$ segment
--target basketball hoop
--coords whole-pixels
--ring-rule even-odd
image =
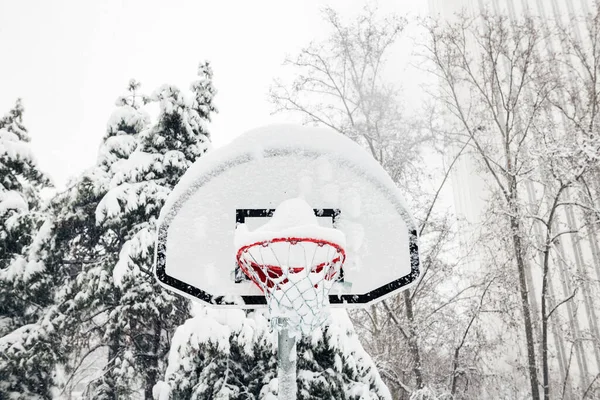
[[[272,322],[280,329],[280,321],[286,321],[289,329],[293,332],[306,334],[324,323],[327,317],[325,309],[329,302],[329,292],[340,271],[346,256],[342,246],[327,240],[310,237],[278,237],[241,246],[238,250],[236,258],[241,269],[265,294]]]
[[[250,232],[245,224],[238,225],[235,232],[236,259],[241,270],[255,283],[265,296],[272,327],[278,334],[278,395],[281,400],[295,400],[297,392],[296,381],[296,340],[299,335],[308,335],[316,328],[324,324],[328,315],[326,311],[329,304],[329,293],[337,278],[346,257],[344,233],[337,229],[320,226],[317,221],[312,207],[301,198],[287,200],[279,204],[268,223]]]
[[[267,305],[272,325],[278,336],[279,400],[296,399],[296,341],[301,333],[308,333],[326,321],[328,303],[347,308],[372,304],[416,284],[420,269],[416,226],[394,181],[372,157],[349,138],[334,131],[288,125],[261,128],[240,136],[229,145],[211,151],[190,167],[169,196],[160,213],[155,258],[155,273],[160,285],[213,307],[254,309]],[[349,267],[342,271],[343,262]],[[253,283],[244,279],[244,273]]]

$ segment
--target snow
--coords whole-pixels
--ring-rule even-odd
[[[120,157],[126,157],[133,153],[137,146],[137,138],[133,135],[118,135],[116,136],[112,136],[106,139],[101,147],[100,146],[98,157],[98,164],[106,163],[108,164],[112,164],[118,161]]]
[[[177,329],[172,339],[169,357],[169,363],[166,373],[167,378],[182,368],[189,370],[193,369],[193,365],[180,365],[187,360],[182,357],[182,353],[186,353],[192,350],[198,350],[201,344],[211,342],[224,354],[229,354],[230,346],[230,338],[233,333],[241,333],[235,338],[247,354],[252,354],[254,344],[259,337],[270,338],[268,334],[268,324],[262,314],[256,312],[247,318],[243,310],[236,309],[218,310],[206,307],[195,308],[195,316],[189,319]]]
[[[127,274],[129,270],[130,266],[130,259],[129,255],[131,251],[131,243],[132,242],[128,241],[124,243],[119,255],[119,259],[113,270],[113,280],[118,287],[122,287],[124,278]]]
[[[191,100],[186,96],[176,87],[168,84],[164,84],[158,88],[152,93],[151,98],[159,103],[160,107],[164,114],[170,114],[174,112],[176,108],[182,108],[182,105],[192,105]],[[183,109],[182,112],[183,115]]]
[[[205,155],[187,171],[175,188],[164,208],[165,212],[172,208],[175,203],[188,192],[198,178],[215,173],[221,165],[229,163],[248,154],[256,154],[256,149],[261,148],[263,154],[269,150],[277,150],[286,149],[300,152],[314,150],[327,155],[330,161],[337,158],[348,160],[360,167],[394,196],[394,200],[402,204],[404,209],[408,210],[403,199],[398,192],[396,185],[375,159],[361,148],[358,144],[341,134],[328,129],[283,124],[268,126],[252,130],[240,136],[227,146],[213,150]],[[318,160],[320,167],[319,173],[326,181],[327,175],[331,176],[331,161],[324,162],[322,156]],[[415,227],[414,221],[408,214],[406,216]]]
[[[124,105],[115,109],[110,116],[107,123],[107,132],[114,134],[120,131],[123,126],[126,126],[132,128],[137,132],[143,130],[146,125],[148,125],[150,118],[148,114],[142,110],[133,107],[128,105]],[[128,135],[124,132],[123,136]]]
[[[278,378],[274,378],[269,381],[269,383],[262,388],[261,391],[259,398],[262,400],[279,400],[278,395],[277,397],[278,385],[279,385]]]
[[[44,242],[50,240],[53,234],[52,230],[54,226],[52,220],[49,219],[45,221],[37,232],[29,248],[29,258],[37,260],[39,256],[43,246]]]
[[[16,191],[7,191],[3,192],[0,192],[0,215],[5,214],[9,210],[13,210],[21,212],[27,212],[29,208],[27,203],[20,193]]]
[[[143,207],[149,207],[153,205],[153,202],[157,202],[161,199],[166,199],[170,189],[151,181],[137,183],[123,183],[111,189],[102,199],[98,205],[96,211],[96,219],[97,223],[102,223],[107,219],[116,218],[126,211],[131,211]]]
[[[256,230],[261,231],[278,231],[294,227],[306,225],[316,227],[318,226],[317,220],[312,208],[306,201],[300,198],[293,198],[280,203],[277,207],[271,220],[261,227]]]
[[[328,161],[327,157],[322,156],[318,158],[317,163],[318,176],[321,181],[326,182],[332,181],[334,178],[332,164]]]
[[[424,387],[416,390],[412,393],[409,400],[436,400],[437,398],[435,392],[428,387]]]
[[[143,176],[146,172],[150,171],[153,166],[158,165],[157,160],[158,155],[156,154],[148,153],[140,151],[134,151],[129,157],[116,161],[111,167],[111,171],[114,175],[110,186],[115,187],[126,182],[132,182],[139,181],[138,175]]]
[[[7,354],[9,350],[14,351],[15,349],[19,350],[23,350],[22,344],[29,333],[35,329],[36,325],[34,324],[28,324],[22,326],[7,334],[1,337],[0,338],[0,354]]]
[[[302,173],[301,174],[299,180],[299,192],[300,196],[304,197],[304,196],[308,197],[312,191],[313,189],[313,180],[310,176],[310,172],[306,171]]]
[[[27,257],[19,256],[15,257],[10,263],[7,268],[0,270],[0,279],[12,282],[20,281],[26,283],[36,274],[45,270],[45,264],[40,260],[41,256],[42,243],[49,238],[52,231],[52,225],[51,221],[47,220],[42,225],[34,237],[33,241],[28,248]]]
[[[109,218],[117,216],[121,214],[121,205],[119,199],[123,197],[124,188],[120,188],[109,192],[102,198],[96,209],[96,219],[97,223],[103,222],[105,218]]]
[[[36,160],[30,147],[29,143],[19,140],[18,136],[6,130],[0,128],[0,156],[6,156],[10,159],[18,159],[35,164]]]
[[[343,191],[342,198],[342,203],[341,203],[345,213],[348,213],[351,217],[355,218],[359,218],[362,208],[361,197],[357,190],[353,190],[352,188],[348,188]]]
[[[285,238],[290,237],[319,239],[337,244],[341,248],[345,248],[345,238],[344,233],[336,229],[321,227],[318,223],[312,207],[304,200],[300,198],[294,198],[282,202],[277,206],[272,219],[262,226],[251,232],[248,229],[245,224],[238,225],[234,237],[236,250],[245,246],[264,241],[269,241],[274,238]],[[303,256],[300,262],[306,261]]]
[[[182,166],[187,166],[188,161],[185,156],[181,151],[175,150],[170,150],[164,154],[162,162],[165,166],[173,166],[177,167]]]
[[[346,368],[351,368],[361,371],[362,378],[358,381],[352,382],[350,386],[347,390],[346,397],[351,398],[357,397],[361,399],[380,399],[372,391],[370,387],[372,385],[377,388],[377,392],[383,396],[383,399],[392,400],[391,394],[374,366],[374,362],[362,346],[346,310],[342,309],[331,309],[331,321],[327,333],[330,337],[331,342],[333,347],[339,349],[343,355],[349,355],[345,359]]]
[[[5,129],[0,129],[0,141],[12,142],[16,142],[20,141],[19,137],[16,134]]]
[[[198,353],[206,354],[207,349],[216,347],[220,357],[229,357],[231,346],[239,344],[245,356],[259,358],[265,356],[252,352],[266,350],[275,356],[277,347],[276,336],[269,333],[269,324],[262,312],[254,312],[247,315],[243,311],[234,309],[216,309],[195,304],[192,311],[193,316],[177,329],[173,338],[164,382],[159,382],[154,389],[154,398],[161,400],[168,397],[176,387],[196,385],[196,389],[212,383],[196,380]],[[374,366],[373,361],[363,349],[345,310],[332,310],[331,323],[327,331],[318,328],[311,332],[312,348],[305,348],[304,357],[311,355],[321,346],[328,342],[336,352],[334,361],[327,373],[336,374],[343,370],[348,379],[344,380],[343,387],[347,394],[346,398],[360,398],[366,400],[391,400],[391,395]],[[272,371],[264,370],[265,378],[262,382],[259,399],[277,400],[279,379],[273,376]],[[303,387],[308,388],[312,381],[326,379],[324,375],[301,369],[297,371],[299,380],[304,382]],[[230,390],[224,385],[214,396],[230,394]]]
[[[27,262],[23,257],[19,256],[12,260],[8,267],[4,269],[0,269],[0,279],[10,282],[14,282],[15,281],[22,276],[24,271],[25,271]]]
[[[122,287],[125,277],[130,274],[136,275],[140,272],[137,263],[133,262],[131,258],[146,258],[149,256],[149,252],[153,247],[155,239],[155,233],[146,226],[138,231],[132,238],[124,243],[119,254],[119,259],[113,270],[113,280],[117,286]]]
[[[159,381],[154,386],[152,391],[154,400],[169,400],[170,396],[170,389],[167,383],[163,382],[164,381]]]
[[[4,221],[6,230],[9,231],[13,230],[18,227],[20,222],[23,215],[22,213],[13,213],[11,216]]]

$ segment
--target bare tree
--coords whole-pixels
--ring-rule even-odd
[[[519,328],[515,334],[524,339],[526,356],[524,367],[533,399],[550,398],[553,384],[566,395],[572,356],[561,382],[551,381],[549,335],[552,328],[557,335],[558,316],[562,307],[573,308],[580,290],[586,291],[589,279],[581,274],[565,277],[575,283],[560,294],[553,290],[550,276],[571,262],[561,253],[559,241],[566,235],[596,235],[600,218],[598,200],[600,192],[599,166],[600,140],[597,133],[598,93],[597,81],[600,52],[599,19],[595,13],[586,20],[590,43],[583,46],[574,33],[545,20],[543,27],[532,17],[513,22],[498,16],[457,17],[453,23],[424,21],[426,39],[422,42],[420,66],[436,78],[432,98],[435,106],[424,116],[404,116],[400,91],[384,79],[386,60],[407,21],[397,17],[377,18],[375,11],[367,8],[355,21],[345,24],[333,9],[325,9],[325,21],[333,31],[327,40],[312,44],[284,63],[298,74],[292,82],[276,81],[269,92],[276,111],[299,113],[306,122],[329,126],[364,145],[412,199],[422,239],[422,279],[415,288],[353,317],[365,336],[365,345],[398,398],[436,391],[453,398],[488,393],[479,363],[485,364],[483,351],[506,351],[509,340],[487,337],[486,315],[499,315],[506,326]],[[466,155],[475,161],[489,194],[478,243],[470,242],[468,251],[456,252],[452,246],[460,246],[451,216],[437,208],[439,197],[458,159]],[[418,152],[432,148],[440,133],[452,151],[444,156],[445,162],[433,192],[426,192],[420,184],[430,177]],[[565,222],[565,216],[573,207],[584,213],[585,221],[575,224]],[[485,270],[472,273],[464,261],[481,256]],[[396,344],[403,343],[407,352],[404,357]],[[565,69],[577,79],[565,79]],[[513,394],[523,392],[517,382]],[[560,42],[553,53],[551,43]],[[493,372],[491,379],[504,379]]]
[[[563,163],[561,180],[570,179],[567,196],[560,200],[559,206],[567,208],[572,213],[577,212],[581,215],[590,247],[595,254],[600,254],[600,166],[600,136],[599,132],[600,114],[600,2],[594,0],[592,10],[588,15],[573,18],[568,25],[558,24],[557,42],[560,46],[562,55],[557,58],[556,72],[562,77],[559,86],[550,99],[553,109],[557,114],[565,133],[561,139],[558,162]],[[595,279],[591,278],[585,269],[578,270],[582,276],[581,291],[587,313],[590,317],[592,336],[595,348],[600,347],[598,303],[593,302],[591,284],[595,281],[600,283],[600,264],[596,259],[595,272]],[[584,399],[593,388],[599,389],[597,374],[586,388],[582,388]],[[600,362],[600,358],[596,351],[596,361]],[[548,386],[546,381],[544,387]]]
[[[393,16],[379,20],[375,9],[365,8],[359,17],[350,24],[344,24],[337,12],[327,7],[323,12],[326,23],[332,30],[330,38],[324,42],[312,43],[296,56],[287,58],[284,62],[285,66],[293,68],[297,73],[293,82],[275,81],[270,91],[270,98],[277,112],[293,112],[302,115],[305,122],[322,124],[348,136],[367,147],[375,159],[379,161],[397,182],[406,177],[410,170],[411,158],[404,160],[394,156],[399,152],[406,154],[419,151],[419,145],[425,138],[419,136],[414,126],[399,128],[409,121],[402,116],[397,89],[384,79],[383,74],[387,56],[406,24],[406,20]]]
[[[269,94],[276,112],[290,112],[300,114],[306,122],[328,126],[362,144],[386,170],[413,202],[413,212],[419,222],[419,235],[426,239],[421,247],[423,276],[416,287],[367,310],[353,314],[353,321],[365,336],[364,345],[377,364],[382,375],[395,393],[395,398],[401,399],[431,391],[426,386],[445,387],[451,364],[452,344],[446,340],[450,331],[464,338],[456,356],[456,363],[471,331],[468,317],[460,315],[465,310],[479,310],[473,299],[481,297],[482,285],[462,282],[450,291],[440,289],[448,285],[448,276],[455,276],[463,260],[453,259],[446,254],[454,236],[452,217],[445,211],[437,208],[439,197],[462,150],[437,174],[432,174],[431,167],[422,162],[420,154],[425,147],[432,151],[433,123],[434,114],[410,118],[403,114],[401,92],[385,78],[386,61],[406,23],[404,19],[393,16],[378,19],[376,11],[366,7],[358,18],[349,23],[343,22],[338,13],[331,9],[324,10],[325,21],[332,31],[328,39],[304,48],[297,56],[285,59],[285,65],[298,74],[292,82],[276,80]],[[433,175],[437,178],[432,193],[422,189],[421,184]]]
[[[423,53],[432,66],[428,71],[438,77],[441,87],[435,96],[454,117],[458,129],[454,139],[463,143],[469,140],[476,156],[491,178],[493,189],[499,192],[509,232],[518,280],[524,331],[527,345],[527,363],[532,397],[539,400],[539,384],[530,295],[526,274],[526,245],[523,223],[523,203],[519,186],[532,170],[526,152],[526,146],[536,124],[543,117],[544,107],[549,94],[553,90],[552,81],[544,77],[548,70],[536,52],[545,38],[530,18],[518,23],[510,23],[504,18],[485,15],[480,18],[457,17],[457,22],[445,24],[433,22],[425,24],[428,36]]]
[[[565,213],[564,209],[575,204],[569,197],[570,192],[581,192],[586,176],[597,168],[598,147],[594,147],[594,130],[598,92],[594,81],[596,72],[589,71],[585,86],[574,90],[586,93],[583,104],[556,64],[562,62],[579,73],[587,68],[573,67],[573,55],[582,55],[582,47],[563,30],[562,41],[569,43],[570,54],[554,53],[548,43],[557,42],[556,24],[546,21],[543,25],[532,17],[510,22],[504,17],[484,14],[476,17],[458,16],[454,22],[443,23],[429,20],[423,24],[428,34],[422,54],[428,62],[426,69],[437,78],[439,86],[432,94],[451,116],[451,127],[447,131],[451,142],[467,145],[473,158],[479,161],[489,193],[489,207],[500,225],[489,227],[508,241],[513,264],[517,271],[523,330],[527,352],[527,365],[531,397],[550,399],[550,385],[548,337],[549,322],[558,308],[575,299],[577,286],[562,299],[551,294],[549,287],[552,253],[556,251],[555,245],[561,236],[579,233],[584,224],[574,227],[561,223],[559,216]],[[526,260],[530,257],[538,258],[541,272],[541,288],[537,297],[533,289],[530,266]],[[593,210],[593,194],[589,191],[583,202],[576,205]],[[536,355],[536,335],[538,320],[541,332],[541,356]],[[541,394],[537,367],[541,367],[543,390]],[[531,231],[537,232],[537,241],[531,238]],[[502,223],[509,229],[502,233]],[[579,60],[585,67],[589,62]],[[541,311],[535,307],[541,302]],[[556,110],[560,111],[562,118],[558,117]]]

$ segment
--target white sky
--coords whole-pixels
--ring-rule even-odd
[[[217,96],[215,100],[220,112],[214,118],[210,129],[215,146],[223,145],[246,130],[262,125],[289,120],[289,116],[280,115],[270,116],[271,107],[267,100],[268,88],[274,78],[283,73],[281,64],[286,54],[295,54],[312,40],[325,35],[327,28],[319,12],[327,4],[345,16],[354,15],[366,1],[344,0],[279,0],[229,1],[204,0],[152,1],[109,0],[97,1],[65,0],[21,0],[17,1],[0,1],[0,114],[7,113],[18,96],[22,98],[26,109],[25,124],[32,137],[33,148],[42,169],[52,177],[58,187],[64,186],[69,179],[95,163],[97,151],[116,98],[123,93],[130,78],[140,80],[147,93],[164,83],[172,83],[186,90],[195,76],[198,63],[205,58],[212,63]],[[379,0],[379,9],[384,12],[408,13],[427,12],[427,1]]]

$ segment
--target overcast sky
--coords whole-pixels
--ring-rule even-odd
[[[268,88],[273,79],[282,73],[282,62],[286,54],[294,54],[313,39],[325,36],[327,29],[319,11],[328,4],[345,16],[353,16],[366,1],[342,0],[321,1],[317,0],[191,1],[106,0],[98,1],[64,0],[33,0],[0,1],[0,114],[7,113],[17,97],[22,97],[26,109],[25,123],[32,137],[33,148],[42,169],[49,173],[59,187],[95,162],[98,146],[104,133],[107,119],[114,108],[115,99],[124,91],[130,78],[138,79],[148,92],[165,83],[172,83],[186,90],[195,76],[198,62],[205,59],[212,63],[218,95],[215,100],[220,112],[214,118],[210,128],[215,146],[221,146],[248,129],[274,122],[290,121],[290,117],[280,115],[270,116],[271,107],[267,100]],[[381,0],[377,3],[381,12],[426,13],[427,1]]]

